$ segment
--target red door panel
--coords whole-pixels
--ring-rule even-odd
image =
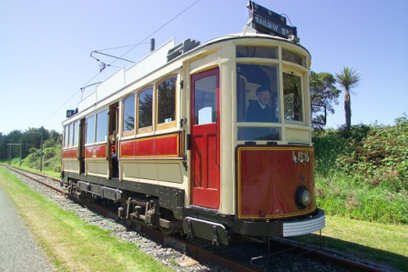
[[[191,95],[192,99],[191,110],[191,162],[192,168],[191,170],[192,194],[191,204],[215,209],[219,209],[220,199],[220,169],[219,165],[220,151],[220,131],[219,108],[219,69],[215,69],[192,76],[192,91]]]

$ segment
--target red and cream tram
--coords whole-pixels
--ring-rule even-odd
[[[121,69],[96,87],[96,91],[78,104],[78,112],[63,122],[64,129],[62,175],[72,193],[81,197],[104,198],[118,203],[119,216],[140,221],[150,226],[159,228],[166,233],[178,231],[188,236],[206,239],[218,244],[228,244],[234,234],[258,239],[273,236],[293,236],[306,234],[322,229],[325,225],[324,212],[315,205],[314,152],[311,140],[309,81],[310,53],[298,43],[296,28],[286,25],[285,18],[250,1],[250,13],[252,20],[243,33],[221,37],[202,44],[189,39],[176,46],[171,40],[128,69]]]

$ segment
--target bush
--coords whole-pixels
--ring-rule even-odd
[[[381,126],[377,124],[369,125],[358,125],[348,129],[341,128],[337,130],[325,130],[314,133],[313,139],[315,146],[317,189],[318,203],[329,213],[354,218],[380,222],[408,223],[407,211],[408,207],[408,121],[406,115],[397,119],[394,126]]]

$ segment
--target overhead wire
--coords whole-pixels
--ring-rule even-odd
[[[132,48],[128,50],[118,58],[121,58],[138,46],[147,43],[142,43],[146,40],[152,36],[166,26],[177,18],[196,4],[202,0],[196,0],[196,1],[179,13],[160,27],[153,32],[138,43],[137,44],[121,46],[99,50],[100,51],[104,51],[112,49],[117,49],[132,46]],[[74,97],[78,94],[79,91],[82,91],[82,88],[87,85],[101,73],[101,71],[94,76],[89,80],[67,100],[54,112],[42,123],[46,122],[52,117],[62,108]],[[119,59],[117,59],[112,62],[108,65],[110,66],[118,60]]]
[[[192,7],[200,1],[202,0],[196,0],[196,1],[179,13],[167,22],[152,33],[143,39],[143,40],[136,44],[130,49],[120,56],[120,58],[121,58],[127,54],[139,45],[159,31],[170,23],[181,15]],[[117,61],[117,59],[110,63],[111,64],[112,64]]]

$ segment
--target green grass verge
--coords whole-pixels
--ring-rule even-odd
[[[348,218],[388,224],[408,224],[408,191],[392,192],[380,186],[373,187],[368,184],[360,182],[360,176],[350,177],[338,171],[326,178],[316,174],[316,183],[317,205],[324,210],[329,215],[334,215]]]
[[[102,230],[95,226],[89,225],[78,218],[74,213],[66,211],[42,197],[39,193],[34,192],[14,176],[0,167],[0,185],[6,192],[17,208],[20,214],[27,222],[38,243],[53,261],[54,265],[58,271],[173,271],[169,268],[164,266],[159,262],[138,250],[137,245],[121,241],[109,235],[111,232]]]
[[[381,263],[406,271],[408,271],[408,226],[404,225],[398,225],[386,224],[349,219],[332,216],[326,216],[326,227],[322,231],[322,235],[325,236],[325,240],[328,247],[358,257],[375,261]]]
[[[60,172],[56,172],[46,167],[43,168],[43,171],[38,170],[40,169],[35,169],[23,164],[20,166],[18,158],[12,158],[10,167],[11,166],[16,167],[29,171],[41,174],[51,176],[49,177],[60,179],[61,175],[61,173]],[[2,165],[9,166],[9,163],[8,161],[0,161],[0,165]]]

